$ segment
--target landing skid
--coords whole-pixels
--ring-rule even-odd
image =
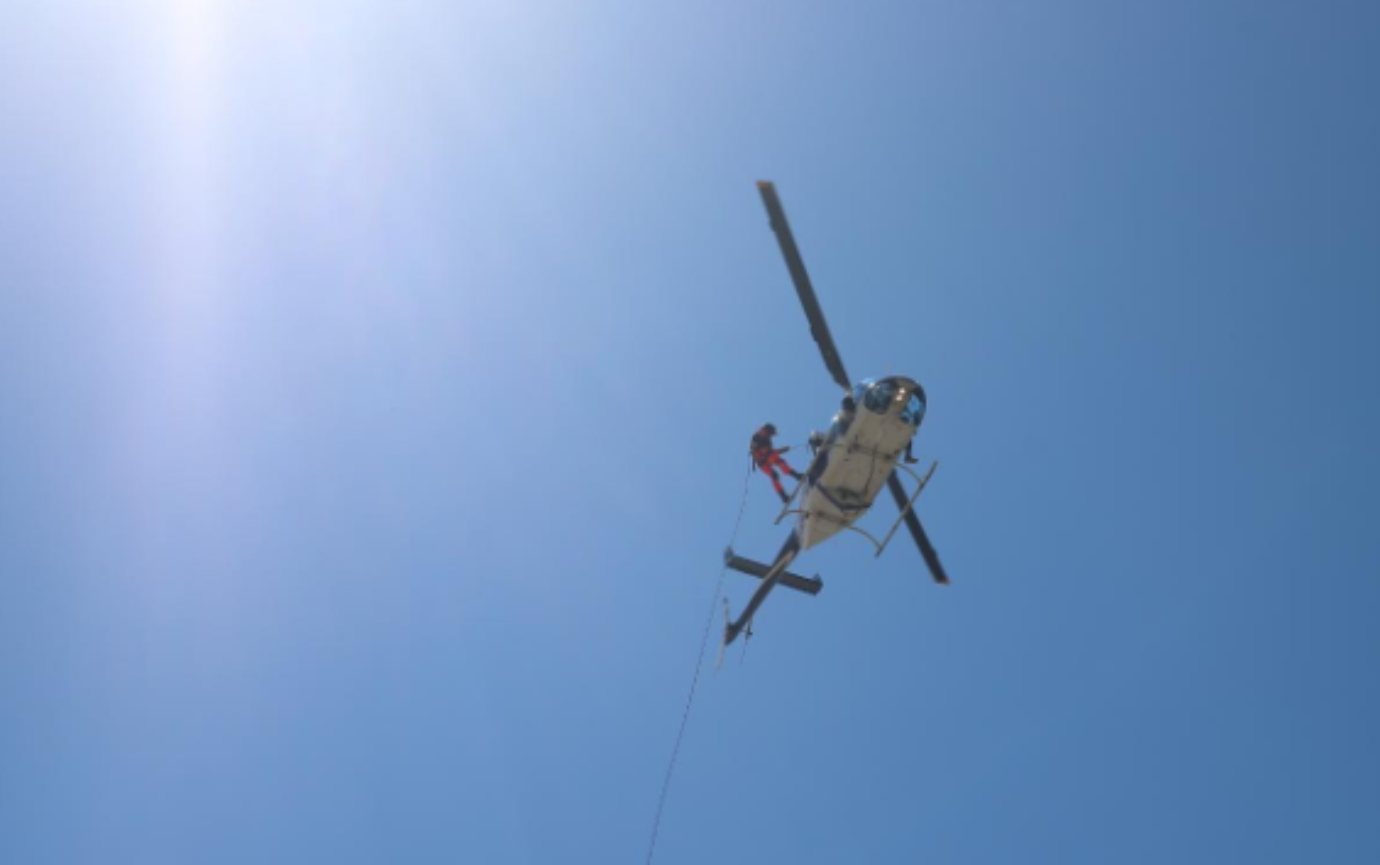
[[[871,533],[853,524],[851,520],[842,520],[823,513],[809,511],[790,507],[795,497],[794,492],[775,522],[779,523],[787,516],[793,514],[809,514],[818,519],[823,518],[839,525],[841,529],[853,532],[862,536],[871,542],[875,549],[875,556],[880,557],[896,532],[913,508],[915,502],[923,491],[937,468],[937,461],[933,463],[923,477],[905,465],[899,463],[894,467],[911,475],[918,483],[917,489],[901,509],[899,515],[883,539],[879,540]],[[871,504],[855,509],[867,511]],[[734,569],[743,570],[731,564]],[[754,572],[753,576],[762,576]],[[783,583],[790,584],[783,578]],[[733,554],[730,548],[728,555]]]
[[[896,468],[904,471],[911,475],[918,483],[917,489],[904,507],[883,540],[879,542],[864,530],[850,526],[849,528],[871,540],[876,548],[875,556],[880,557],[886,547],[924,489],[937,468],[937,460],[931,464],[926,474],[922,477],[908,467],[903,464],[897,464]]]

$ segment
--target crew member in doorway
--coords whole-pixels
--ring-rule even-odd
[[[752,436],[750,452],[755,466],[770,477],[773,486],[784,503],[790,501],[777,472],[778,467],[795,479],[800,479],[801,475],[788,465],[781,455],[790,450],[789,446],[777,449],[773,447],[773,438],[778,432],[772,423],[766,423]]]
[[[845,395],[842,400],[840,412],[836,416],[836,422],[840,436],[846,433],[856,416],[856,402],[851,395]]]

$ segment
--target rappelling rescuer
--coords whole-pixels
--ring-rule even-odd
[[[789,497],[782,484],[776,469],[779,467],[795,479],[799,480],[802,476],[785,461],[781,455],[789,451],[789,447],[773,448],[773,438],[777,433],[776,427],[770,423],[766,423],[751,438],[750,453],[755,467],[768,475],[783,503],[789,502]]]

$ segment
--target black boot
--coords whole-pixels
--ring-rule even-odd
[[[778,490],[778,493],[784,505],[790,502],[790,496],[784,492]]]

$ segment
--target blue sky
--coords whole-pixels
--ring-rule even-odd
[[[915,375],[931,397],[916,453],[941,465],[919,508],[955,583],[931,586],[916,552],[899,543],[878,561],[861,538],[838,538],[800,561],[827,584],[820,597],[772,596],[748,648],[702,678],[656,846],[656,862],[1374,862],[1380,855],[1379,555],[1374,548],[1380,301],[1380,115],[1374,107],[1380,13],[1364,2],[1041,3],[225,2],[6,4],[0,22],[0,603],[0,858],[3,862],[644,862],[656,803],[742,490],[747,436],[768,419],[797,444],[836,407],[753,184],[776,180],[850,373]],[[768,484],[753,478],[736,548],[764,559],[781,544]],[[729,574],[726,592],[741,607],[754,585]]]

